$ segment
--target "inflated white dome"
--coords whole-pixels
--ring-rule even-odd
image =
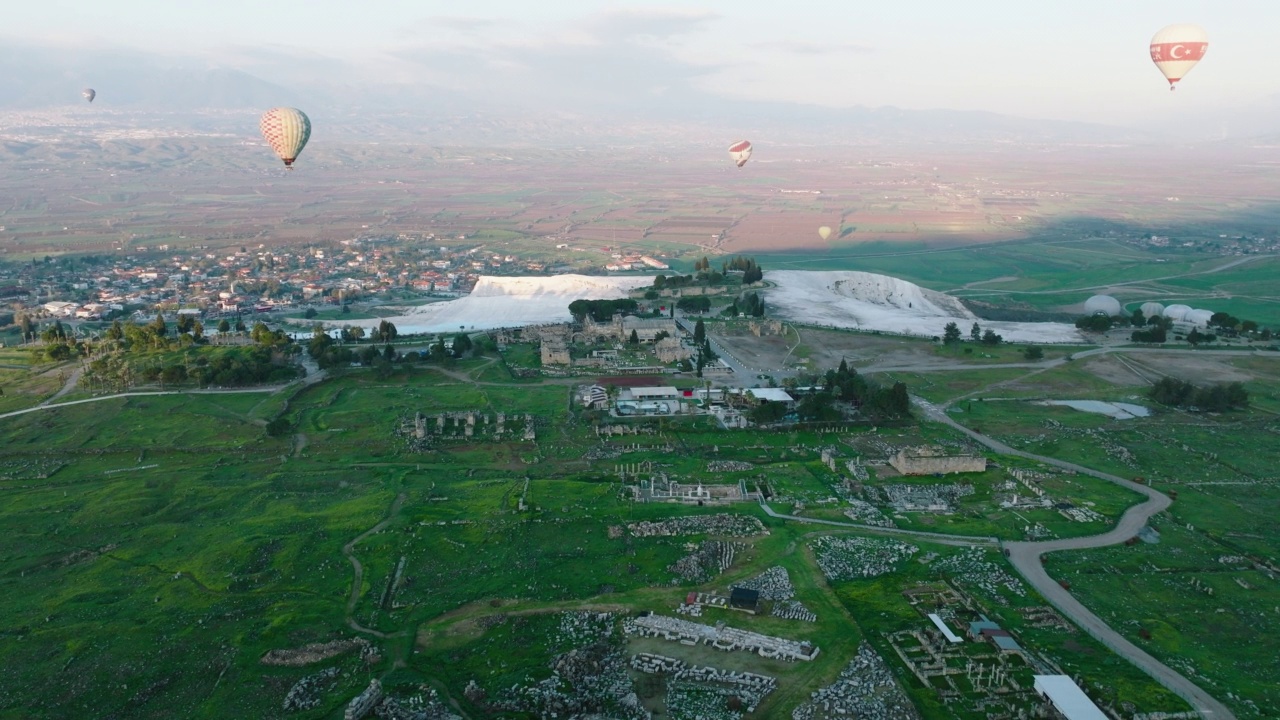
[[[1214,313],[1213,311],[1204,309],[1193,309],[1184,316],[1183,321],[1194,324],[1200,327],[1207,327]]]
[[[1113,297],[1106,295],[1095,295],[1086,300],[1084,304],[1085,313],[1089,315],[1105,314],[1109,317],[1117,316],[1122,314],[1122,307],[1118,300]]]
[[[1156,317],[1162,315],[1165,309],[1161,303],[1153,302],[1145,302],[1139,307],[1145,318]]]
[[[1181,304],[1174,304],[1164,308],[1164,316],[1177,321],[1183,320],[1188,313],[1192,310],[1189,306]]]

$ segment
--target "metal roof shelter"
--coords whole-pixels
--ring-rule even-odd
[[[939,615],[931,613],[927,616],[938,628],[950,643],[962,643],[963,639],[955,634],[945,623]]]
[[[789,403],[794,402],[794,399],[784,390],[780,388],[753,388],[746,391],[758,400]]]
[[[759,602],[759,590],[737,587],[732,587],[729,602],[731,607],[748,610],[755,611]]]
[[[1034,688],[1039,695],[1046,697],[1056,710],[1067,720],[1107,720],[1107,716],[1092,702],[1070,677],[1063,675],[1034,675]]]

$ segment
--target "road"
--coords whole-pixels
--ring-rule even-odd
[[[722,362],[733,370],[734,376],[732,380],[745,385],[755,379],[757,375],[765,372],[749,369],[739,361],[713,338],[708,334],[707,339],[713,352],[718,356]],[[682,313],[674,318],[679,326],[691,336],[694,334],[695,324],[688,321]]]
[[[1155,515],[1169,507],[1172,501],[1166,496],[1151,488],[1120,477],[1056,459],[1024,452],[962,426],[936,406],[919,398],[912,398],[930,419],[947,425],[1000,454],[1021,457],[1081,474],[1103,479],[1146,496],[1147,500],[1128,509],[1113,529],[1100,535],[1038,542],[1004,542],[1010,562],[1029,583],[1052,605],[1103,644],[1145,672],[1158,682],[1185,700],[1205,718],[1212,720],[1234,720],[1235,716],[1228,708],[1191,681],[1162,663],[1115,631],[1048,575],[1041,561],[1043,553],[1061,550],[1090,549],[1120,544],[1132,537]]]

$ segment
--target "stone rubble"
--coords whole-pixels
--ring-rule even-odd
[[[795,597],[794,589],[786,569],[780,566],[775,566],[769,568],[756,577],[743,581],[735,583],[733,587],[756,590],[761,600],[787,600]]]
[[[722,623],[711,626],[671,617],[649,614],[624,621],[622,630],[629,635],[637,634],[643,637],[658,637],[691,646],[702,644],[721,650],[752,652],[762,657],[792,661],[811,661],[819,654],[819,648],[808,643],[768,636],[727,626]]]
[[[898,564],[918,552],[918,547],[901,541],[879,538],[823,536],[812,542],[816,559],[825,576],[832,581],[875,577],[893,572]]]
[[[1019,597],[1026,597],[1026,588],[1019,579],[1011,575],[998,565],[985,559],[985,553],[977,548],[967,548],[958,553],[938,560],[934,567],[939,571],[952,576],[962,583],[978,588],[986,595],[1003,605],[1008,605],[1008,601],[1000,591],[1001,587]]]
[[[792,713],[793,720],[825,720],[829,718],[857,718],[861,720],[920,720],[920,715],[896,681],[888,665],[870,645],[864,642],[858,648],[857,654],[834,683],[811,693],[810,701],[799,706]]]
[[[627,529],[636,537],[655,537],[706,534],[731,537],[746,537],[769,534],[767,530],[759,519],[752,516],[724,514],[698,515],[666,519],[661,521],[643,521],[628,525]]]
[[[699,583],[708,581],[723,572],[730,567],[736,554],[743,546],[737,543],[717,541],[702,541],[690,554],[683,557],[667,568],[678,576],[673,579],[673,585],[682,581]]]
[[[680,660],[660,655],[645,653],[640,653],[632,657],[631,666],[635,670],[649,674],[670,674],[672,680],[707,684],[716,683],[735,686],[732,691],[742,702],[742,710],[746,713],[753,712],[766,695],[773,691],[777,685],[777,678],[748,672],[737,672],[706,666],[690,666]]]
[[[340,669],[334,666],[302,678],[288,691],[282,705],[282,709],[288,712],[293,712],[315,708],[321,704],[324,693],[333,688]]]

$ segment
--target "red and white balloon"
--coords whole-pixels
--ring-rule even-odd
[[[1164,27],[1154,35],[1150,44],[1150,53],[1152,61],[1167,79],[1170,85],[1170,91],[1176,89],[1176,84],[1204,57],[1208,47],[1208,36],[1204,29],[1196,25],[1188,24],[1177,24]]]

